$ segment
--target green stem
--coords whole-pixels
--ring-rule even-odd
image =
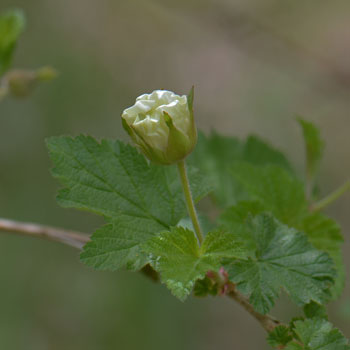
[[[350,181],[349,179],[346,183],[323,199],[313,205],[312,204],[311,210],[314,211],[319,211],[325,208],[336,200],[346,192],[350,189]]]
[[[177,164],[181,181],[183,189],[185,200],[187,205],[188,213],[191,219],[199,244],[201,244],[203,240],[203,234],[202,234],[197,214],[193,200],[191,192],[188,178],[185,164],[184,159]]]

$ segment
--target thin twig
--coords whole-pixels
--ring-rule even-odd
[[[269,315],[264,315],[259,313],[255,311],[251,304],[248,302],[247,298],[240,293],[236,288],[232,288],[230,292],[226,295],[231,298],[237,302],[249,313],[256,319],[267,332],[271,332],[274,328],[282,324],[280,321],[276,320],[273,316]]]
[[[310,209],[315,212],[319,211],[324,209],[331,204],[348,191],[350,191],[350,180],[346,182],[340,187],[334,191],[318,202],[313,204]]]
[[[89,242],[89,235],[82,233],[53,227],[45,226],[33,223],[20,222],[11,220],[5,219],[0,218],[0,231],[11,232],[23,235],[26,235],[34,237],[43,238],[62,243],[73,247],[81,250],[85,243]]]
[[[87,243],[90,239],[88,235],[83,233],[72,231],[31,223],[26,223],[0,218],[0,231],[8,232],[17,234],[46,239],[62,243],[81,250],[85,243]],[[282,324],[273,317],[269,315],[264,315],[256,312],[249,302],[247,298],[237,291],[233,284],[230,284],[230,290],[226,295],[238,303],[249,313],[256,319],[267,332],[270,332],[277,326]],[[141,271],[147,276],[156,282],[158,279],[158,274],[147,264]]]

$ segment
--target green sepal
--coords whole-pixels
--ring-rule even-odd
[[[194,92],[194,86],[192,86],[190,91],[188,95],[187,96],[187,101],[189,110],[192,115],[193,115],[193,108]]]
[[[181,160],[186,157],[186,156],[192,149],[194,145],[191,144],[191,140],[186,135],[176,128],[170,115],[166,112],[164,112],[164,119],[169,129],[168,143],[166,151],[166,158],[172,163],[176,161]]]
[[[164,153],[150,146],[144,138],[141,133],[139,133],[137,129],[131,125],[130,127],[133,133],[134,131],[135,135],[131,138],[135,141],[134,142],[141,150],[146,156],[149,159],[156,164],[167,165],[171,164],[172,163],[168,162]]]
[[[189,136],[192,141],[193,145],[194,146],[190,149],[192,150],[197,143],[197,138],[198,138],[197,134],[197,130],[194,119],[193,103],[194,97],[194,87],[193,85],[188,95],[187,96],[187,102],[190,115],[190,125]]]

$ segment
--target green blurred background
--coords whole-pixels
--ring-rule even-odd
[[[93,233],[102,221],[92,215],[59,208],[54,199],[58,186],[49,173],[50,164],[43,140],[52,135],[88,133],[98,137],[125,138],[118,116],[139,94],[162,88],[186,94],[193,83],[196,87],[195,106],[198,127],[207,131],[213,128],[226,134],[243,137],[251,133],[259,134],[287,153],[302,174],[303,150],[301,134],[294,118],[297,113],[318,123],[328,144],[319,181],[324,195],[341,184],[350,177],[350,2],[346,0],[292,0],[175,0],[123,0],[1,0],[0,11],[15,7],[25,9],[28,21],[27,30],[21,38],[15,57],[15,67],[34,68],[49,64],[58,69],[61,74],[57,80],[40,88],[28,99],[21,101],[6,99],[0,106],[0,216],[19,220],[32,221]],[[139,274],[122,272],[114,273],[95,272],[79,263],[78,252],[60,244],[0,233],[0,349],[11,350],[169,349],[213,349],[224,348],[244,350],[267,349],[264,332],[254,320],[231,301],[224,298],[190,299],[184,303],[178,301],[162,286],[154,284]],[[350,289],[348,284],[340,301],[330,304],[331,320],[350,338]],[[329,209],[328,213],[341,223],[346,241],[344,250],[347,267],[349,263],[350,196],[346,195]],[[272,313],[286,320],[300,312],[283,297]]]

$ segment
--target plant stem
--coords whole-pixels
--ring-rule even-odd
[[[282,324],[281,322],[277,320],[272,316],[266,314],[264,315],[257,312],[254,309],[245,296],[244,296],[235,288],[234,288],[226,295],[236,301],[238,303],[249,313],[256,319],[267,332],[271,332],[276,327]]]
[[[66,244],[75,248],[80,249],[89,241],[89,236],[83,233],[60,229],[59,228],[44,226],[39,224],[19,222],[11,220],[5,219],[0,218],[0,231],[11,232],[40,238],[44,238]]]
[[[84,244],[88,242],[90,238],[88,234],[61,229],[53,227],[43,226],[38,224],[21,222],[0,218],[0,231],[14,233],[38,238],[42,238],[60,242],[78,249],[81,250]],[[234,286],[231,286],[230,290],[227,296],[239,303],[244,309],[256,319],[267,332],[271,332],[275,327],[281,324],[280,322],[270,315],[263,315],[255,311],[246,297],[241,294]],[[159,279],[158,274],[148,265],[147,265],[140,271],[155,282]],[[185,170],[184,165],[183,168]]]
[[[319,211],[325,208],[336,200],[346,192],[350,189],[350,180],[349,180],[339,188],[333,192],[331,193],[323,199],[311,206],[311,210],[314,211]]]
[[[202,234],[197,214],[193,200],[191,192],[188,178],[186,168],[185,161],[183,160],[178,163],[177,164],[181,181],[183,189],[185,200],[187,205],[188,213],[191,219],[199,244],[201,244],[203,240],[203,234]]]

